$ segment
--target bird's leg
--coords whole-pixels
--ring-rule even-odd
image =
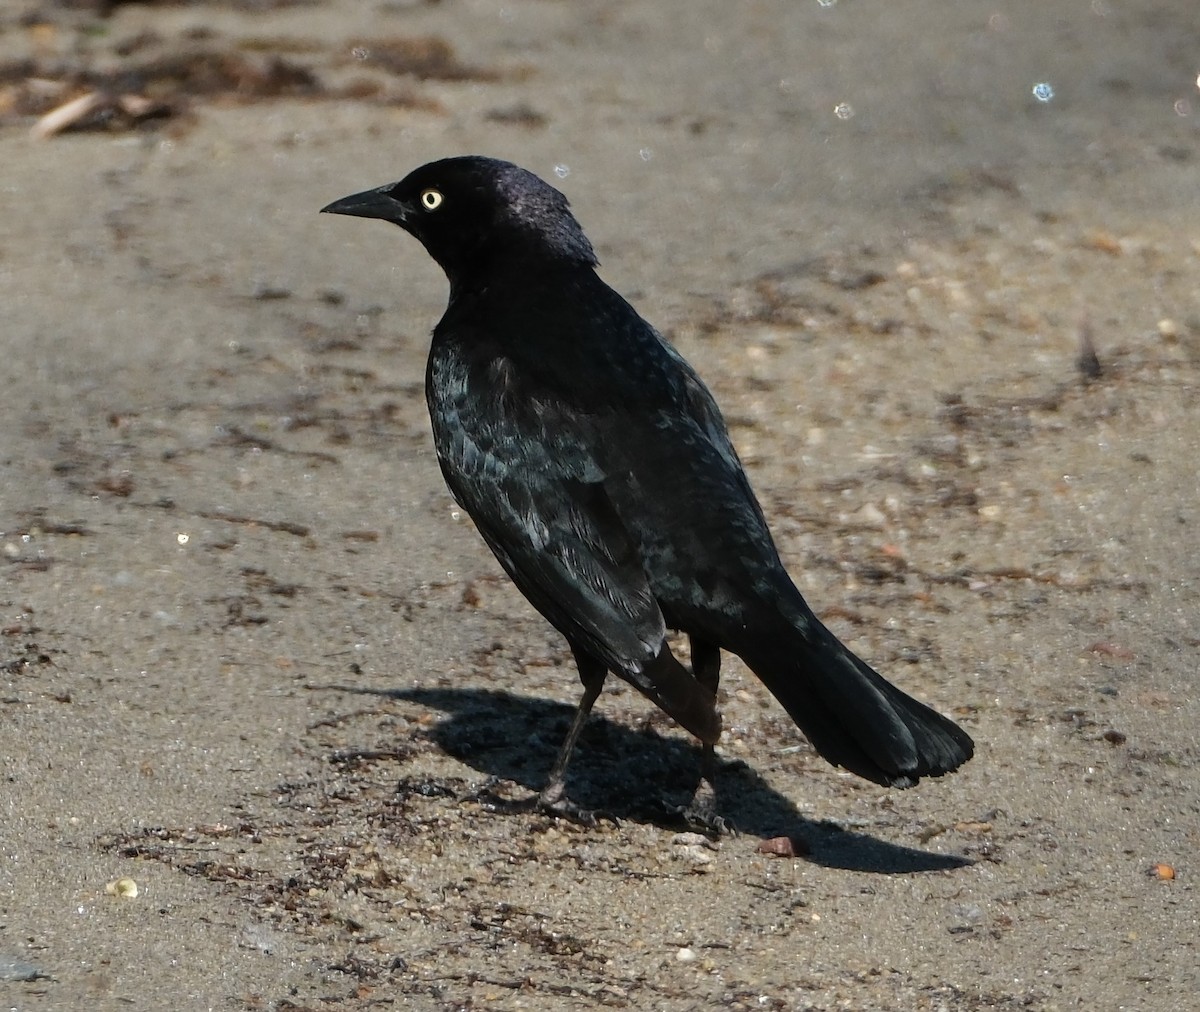
[[[583,693],[568,731],[559,749],[544,787],[535,797],[513,801],[491,798],[487,802],[492,811],[525,812],[537,810],[589,826],[597,824],[597,814],[576,804],[566,796],[565,777],[570,758],[578,738],[601,691],[608,671],[603,663],[572,646],[583,687]]]
[[[688,823],[708,832],[723,833],[731,829],[729,823],[717,813],[715,783],[717,763],[714,744],[702,743],[700,778],[690,803],[678,809]],[[689,636],[692,672],[698,683],[710,692],[715,702],[720,676],[720,649],[715,643]]]
[[[565,777],[568,764],[577,740],[602,689],[607,673],[606,667],[597,659],[577,648],[571,644],[584,690],[570,728],[560,747],[550,772],[548,780],[537,799],[537,806],[546,812],[589,825],[594,825],[596,821],[595,813],[582,808],[565,796]]]

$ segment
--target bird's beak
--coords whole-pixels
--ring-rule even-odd
[[[344,197],[329,204],[321,209],[321,213],[331,213],[388,220],[401,225],[408,218],[408,211],[404,204],[392,196],[390,192],[396,184],[388,184],[381,187]]]

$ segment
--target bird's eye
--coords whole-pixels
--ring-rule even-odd
[[[431,211],[435,210],[442,205],[444,199],[443,194],[439,191],[433,188],[422,191],[420,197],[420,201],[424,209]]]

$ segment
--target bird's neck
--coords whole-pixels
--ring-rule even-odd
[[[528,312],[532,303],[542,303],[548,298],[556,300],[587,292],[593,285],[601,284],[591,264],[559,258],[515,256],[504,259],[496,259],[468,270],[447,272],[450,285],[449,309],[470,305],[474,311],[498,312],[504,315],[514,311]]]

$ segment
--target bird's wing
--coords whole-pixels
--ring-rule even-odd
[[[672,626],[685,629],[708,628],[719,641],[726,638],[722,630],[745,627],[765,588],[788,580],[767,524],[712,395],[680,355],[647,327],[655,342],[646,356],[670,380],[659,384],[661,395],[648,403],[621,404],[598,416],[599,435],[594,443],[607,475],[606,488],[636,545],[639,559],[656,599]]]
[[[589,450],[588,422],[562,402],[536,396],[499,358],[478,369],[457,358],[430,362],[430,405],[439,460],[448,485],[522,593],[568,638],[632,681],[664,649],[665,621],[652,594],[634,543],[607,495],[603,473]]]

